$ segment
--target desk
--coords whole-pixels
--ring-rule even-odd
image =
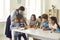
[[[15,31],[23,33],[25,33],[30,37],[31,37],[44,40],[60,40],[60,33],[53,33],[55,32],[51,33],[51,31],[43,31],[42,29],[36,28],[38,29],[30,28],[25,30],[17,29],[13,29],[12,32],[12,40],[14,40],[14,33]]]

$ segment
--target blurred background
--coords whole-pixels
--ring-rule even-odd
[[[25,15],[28,20],[30,18],[27,18],[31,16],[31,14],[35,14],[37,17],[40,16],[40,15],[45,13],[49,15],[50,16],[56,16],[58,20],[59,23],[60,21],[60,17],[59,19],[60,15],[60,7],[59,3],[60,5],[60,0],[0,0],[0,40],[8,40],[5,36],[4,32],[5,30],[5,26],[7,17],[10,15],[12,11],[20,7],[20,6],[24,6],[26,10],[25,11]]]

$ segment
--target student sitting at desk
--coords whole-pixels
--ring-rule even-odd
[[[18,29],[19,25],[19,24],[18,20],[16,16],[14,16],[14,23],[13,21],[10,27],[11,31],[13,29]],[[20,40],[18,39],[20,38],[18,32],[15,32],[14,35],[14,40],[18,40],[16,39]]]
[[[11,25],[11,30],[15,28],[16,28],[16,29],[25,27],[25,23],[24,23],[22,18],[17,18],[17,16],[15,16],[14,21]],[[25,34],[24,33],[16,32],[14,34],[14,40],[18,40],[16,39],[21,40],[21,36],[25,37],[24,38],[24,40],[27,40],[27,38]]]
[[[59,31],[60,29],[60,27],[57,21],[57,18],[52,16],[51,18],[50,16],[49,23],[50,23],[49,26],[52,31],[57,31],[55,30]]]
[[[31,28],[37,28],[37,23],[35,14],[32,14],[30,21],[30,25],[29,23],[30,27]],[[33,40],[38,40],[34,38],[33,38]]]
[[[42,20],[42,17],[40,15],[38,18],[38,28],[40,28]]]
[[[43,14],[42,17],[41,27],[44,31],[45,30],[49,28],[48,16],[47,14]]]
[[[37,27],[37,23],[35,14],[32,14],[29,25],[30,25],[30,28],[36,28]]]

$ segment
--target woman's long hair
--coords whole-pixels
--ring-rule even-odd
[[[57,19],[57,18],[53,16],[49,18],[52,20],[57,24],[57,28],[60,29],[60,25],[58,24]]]

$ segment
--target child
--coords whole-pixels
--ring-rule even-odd
[[[40,15],[38,18],[38,27],[39,29],[42,21],[42,17]]]
[[[32,14],[30,21],[30,25],[29,23],[31,29],[32,28],[36,28],[37,26],[36,27],[37,23],[35,14]]]
[[[37,28],[37,23],[35,14],[32,14],[30,21],[30,25],[29,23],[30,27],[31,28]],[[33,38],[33,40],[38,40],[34,38]]]
[[[48,17],[48,15],[47,14],[43,14],[42,16],[42,20],[41,27],[44,31],[45,30],[49,28]]]
[[[52,31],[54,31],[58,29],[60,29],[60,27],[57,21],[57,18],[52,16],[51,18],[50,16],[49,23],[50,23],[49,26]]]
[[[11,25],[11,29],[16,28],[16,29],[25,27],[26,26],[24,22],[26,22],[22,19],[24,18],[20,18],[20,19],[16,17],[15,17],[14,21],[15,20],[13,24]],[[21,36],[25,37],[24,38],[24,40],[27,40],[27,38],[25,34],[24,33],[16,32],[15,32],[14,36],[14,40],[17,40],[18,37],[18,40],[21,40]]]
[[[25,29],[27,25],[26,26],[25,19],[24,18],[20,18],[19,28],[20,26],[20,28],[24,28]],[[20,33],[19,36],[20,36],[20,40],[21,40],[21,36],[25,39],[23,40],[27,40],[27,38],[25,34],[26,33]]]
[[[11,30],[15,28],[18,29],[19,27],[19,22],[16,16],[14,18],[14,23],[13,21],[10,27]],[[14,34],[14,40],[18,40],[16,39],[20,40],[19,34],[20,33],[16,32]]]

